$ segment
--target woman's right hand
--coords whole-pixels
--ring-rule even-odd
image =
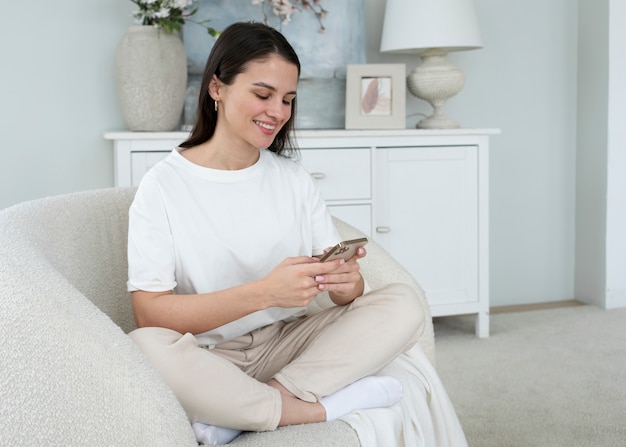
[[[284,308],[305,307],[320,293],[319,284],[316,278],[332,272],[345,262],[342,258],[333,261],[320,263],[316,258],[305,256],[287,258],[273,269],[266,277],[261,280],[263,290],[269,301],[269,307],[280,307]]]

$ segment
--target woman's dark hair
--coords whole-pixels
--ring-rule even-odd
[[[216,41],[209,55],[201,83],[196,122],[188,139],[179,146],[189,148],[209,140],[214,135],[217,119],[217,113],[214,107],[214,102],[208,91],[210,83],[214,75],[222,82],[227,85],[231,85],[237,75],[245,71],[249,63],[267,58],[273,55],[277,55],[296,66],[300,75],[300,63],[297,55],[292,47],[282,34],[276,30],[264,24],[263,23],[235,23],[226,28]],[[280,155],[291,156],[297,150],[291,135],[294,126],[296,107],[296,98],[291,102],[292,110],[291,117],[280,130],[271,145],[267,149]]]

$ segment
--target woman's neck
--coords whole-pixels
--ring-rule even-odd
[[[221,143],[219,139],[215,137],[206,142],[189,149],[182,151],[182,155],[194,164],[209,168],[223,170],[239,170],[247,168],[253,165],[258,161],[260,154],[259,149],[249,147],[243,148],[231,143]]]

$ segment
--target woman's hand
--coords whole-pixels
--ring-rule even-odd
[[[263,292],[267,300],[267,307],[281,307],[285,308],[298,307],[306,307],[322,290],[329,290],[327,285],[322,283],[332,274],[336,281],[340,278],[335,275],[343,275],[342,268],[347,262],[341,259],[320,263],[316,258],[301,256],[286,259],[277,266],[264,278],[260,281]],[[353,265],[350,270],[354,269]]]
[[[363,279],[360,273],[360,266],[357,260],[366,256],[366,251],[364,247],[360,247],[354,256],[344,263],[340,264],[338,268],[326,274],[317,275],[315,279],[318,283],[319,290],[328,291],[332,301],[338,305],[348,304],[363,293],[364,287]]]

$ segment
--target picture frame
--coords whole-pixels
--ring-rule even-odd
[[[404,129],[406,125],[406,87],[405,74],[406,70],[404,64],[348,64],[346,74],[346,90],[345,129]]]

